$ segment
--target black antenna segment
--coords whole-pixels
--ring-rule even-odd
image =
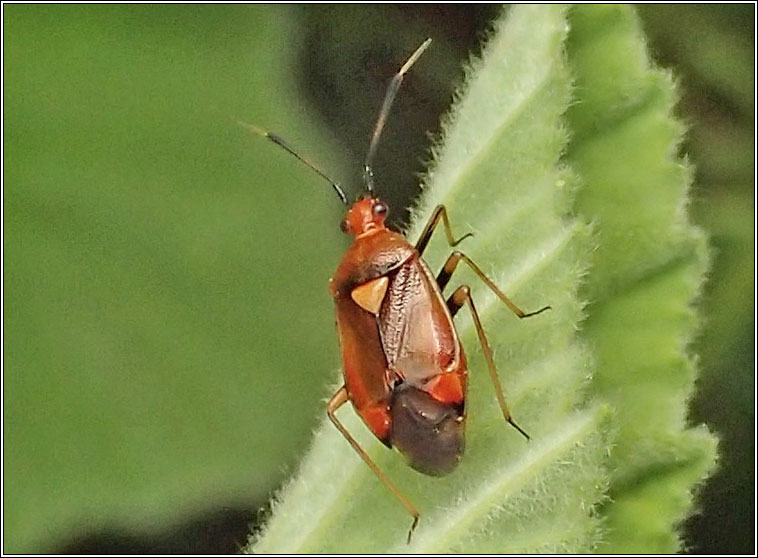
[[[317,167],[301,155],[283,139],[279,136],[256,126],[237,119],[238,124],[258,135],[265,137],[288,152],[329,182],[341,200],[345,205],[349,205],[345,194],[340,186]]]

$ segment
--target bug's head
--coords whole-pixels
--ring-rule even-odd
[[[388,213],[388,207],[384,202],[377,198],[370,195],[363,195],[349,208],[345,217],[341,223],[341,228],[343,232],[357,237],[367,233],[385,228],[384,222]]]

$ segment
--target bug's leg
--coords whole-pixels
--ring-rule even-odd
[[[335,415],[336,410],[346,403],[349,399],[346,387],[342,386],[332,397],[327,404],[327,415],[332,422],[362,459],[414,518],[408,534],[408,542],[410,542],[412,533],[416,527],[418,523],[420,515],[416,507],[405,497],[388,477],[387,477],[342,424]]]
[[[468,256],[458,251],[454,251],[448,258],[436,279],[441,290],[443,290],[449,281],[458,264],[462,259],[472,270],[498,297],[514,314],[520,318],[525,318],[537,315],[551,308],[549,305],[532,312],[525,312],[513,303],[481,270]]]
[[[436,206],[432,214],[420,236],[415,247],[419,254],[422,254],[441,218],[444,225],[445,231],[449,245],[453,248],[466,238],[474,235],[470,232],[465,234],[457,240],[454,238],[447,214],[445,206],[440,204]]]
[[[431,38],[427,38],[416,50],[403,65],[393,78],[386,92],[385,96],[372,136],[369,148],[364,165],[364,180],[368,192],[373,192],[373,175],[372,166],[373,160],[384,125],[395,97],[402,83],[404,77],[411,67],[431,43]]]
[[[455,251],[449,257],[437,277],[437,282],[441,290],[444,290],[459,262],[463,260],[486,285],[503,301],[510,310],[520,318],[534,316],[552,307],[546,306],[536,311],[527,313],[522,310],[511,301],[481,270],[469,257],[459,251]],[[428,243],[434,230],[442,219],[448,243],[452,248],[469,236],[474,236],[469,232],[456,240],[452,232],[445,205],[438,205],[433,212],[422,233],[416,245],[417,251],[422,254]]]
[[[529,440],[529,436],[513,419],[508,408],[498,376],[490,346],[471,296],[469,286],[463,285],[456,289],[447,301],[447,305],[453,317],[464,304],[468,305],[483,352],[488,368],[495,392],[497,400],[503,415],[504,419]]]

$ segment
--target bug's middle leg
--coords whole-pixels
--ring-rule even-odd
[[[454,251],[448,258],[436,279],[441,291],[445,288],[460,261],[464,261],[472,270],[498,297],[514,314],[520,318],[525,318],[537,315],[551,308],[549,305],[532,312],[524,312],[503,293],[481,270],[468,256],[458,251]]]

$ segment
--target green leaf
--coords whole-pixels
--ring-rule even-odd
[[[573,135],[565,159],[584,180],[576,202],[577,211],[595,223],[598,245],[584,293],[590,303],[582,334],[595,350],[596,371],[591,391],[614,407],[617,430],[612,455],[612,478],[609,502],[603,507],[607,533],[600,551],[627,553],[671,553],[682,549],[674,527],[692,511],[692,489],[712,471],[715,455],[715,439],[702,427],[690,428],[687,423],[687,403],[694,387],[695,361],[688,349],[698,322],[692,305],[701,288],[707,266],[707,251],[703,233],[689,223],[686,213],[692,170],[676,153],[685,128],[671,116],[676,97],[670,74],[651,67],[636,17],[629,6],[579,6],[572,9],[568,54],[574,76],[576,100],[567,116]]]
[[[491,335],[516,416],[535,434],[535,443],[522,450],[496,429],[498,416],[482,382],[473,376],[469,451],[459,471],[446,480],[424,479],[402,467],[400,460],[371,439],[353,415],[345,419],[378,464],[422,510],[422,522],[409,547],[402,543],[407,517],[329,425],[322,426],[298,476],[278,496],[270,523],[248,549],[261,552],[563,552],[567,551],[670,552],[680,549],[675,527],[692,509],[692,488],[713,468],[715,439],[704,428],[687,428],[686,405],[694,383],[695,366],[687,347],[697,323],[692,303],[702,284],[707,262],[704,235],[688,223],[686,212],[690,170],[675,154],[684,129],[671,115],[675,91],[669,75],[651,68],[633,10],[624,6],[581,6],[570,10],[571,33],[565,47],[574,77],[574,99],[566,116],[571,137],[562,160],[574,174],[558,161],[567,139],[561,116],[570,98],[563,49],[567,28],[562,8],[518,6],[496,29],[480,61],[474,61],[459,99],[446,121],[410,232],[417,236],[432,206],[445,202],[460,229],[475,233],[465,250],[476,260],[484,260],[497,283],[528,309],[547,299],[554,308],[547,318],[513,326],[511,316],[468,274],[458,278],[473,285]],[[593,222],[596,246],[582,294],[589,303],[581,335],[594,352],[595,373],[589,388],[595,403],[582,407],[582,377],[590,373],[588,352],[573,335],[583,311],[575,290],[585,271],[589,231],[582,221],[568,217],[571,208]],[[425,255],[439,263],[449,248],[438,238]],[[465,320],[459,331],[468,346],[475,340]],[[605,403],[613,410],[612,428],[606,419]],[[574,201],[575,176],[581,177],[581,187]],[[482,362],[473,358],[472,371]]]
[[[275,499],[269,524],[253,538],[247,550],[260,553],[427,552],[580,552],[592,548],[599,535],[600,523],[594,511],[606,488],[608,413],[604,406],[585,402],[584,390],[590,373],[590,355],[574,334],[583,315],[577,293],[591,245],[588,225],[569,216],[575,179],[558,161],[568,138],[560,119],[570,101],[570,80],[562,48],[568,28],[563,6],[519,6],[496,25],[481,59],[473,61],[452,113],[445,123],[442,141],[434,148],[434,158],[408,237],[416,239],[433,205],[446,203],[456,233],[474,232],[459,248],[469,254],[517,304],[528,311],[549,303],[553,311],[520,322],[468,271],[457,272],[453,282],[470,284],[493,347],[511,411],[534,438],[528,444],[502,420],[470,320],[463,311],[457,320],[471,369],[467,451],[457,471],[443,479],[426,477],[408,468],[397,453],[386,450],[348,408],[339,411],[341,420],[381,468],[420,509],[422,518],[409,546],[405,540],[411,519],[331,424],[324,419],[298,473]],[[440,267],[449,249],[438,233],[424,255],[432,267]]]
[[[307,435],[336,362],[332,312],[324,286],[339,256],[336,203],[321,180],[235,125],[229,115],[274,128],[335,177],[342,176],[339,150],[316,128],[294,81],[298,25],[287,7],[15,6],[4,7],[4,384],[4,548],[8,552],[45,552],[81,531],[114,528],[145,534],[218,505],[248,505],[281,480]],[[339,415],[385,471],[421,509],[423,519],[410,547],[404,543],[410,519],[330,424],[320,426],[299,475],[282,491],[256,549],[514,552],[601,550],[675,551],[680,547],[673,526],[691,510],[692,488],[713,465],[714,439],[704,430],[686,428],[686,408],[695,369],[687,347],[697,320],[690,308],[705,266],[703,237],[686,222],[688,170],[675,159],[682,128],[670,116],[674,99],[670,79],[649,67],[633,13],[628,7],[580,7],[569,11],[570,32],[561,6],[518,6],[508,23],[498,22],[483,60],[474,62],[436,153],[410,236],[414,241],[433,204],[446,202],[455,232],[476,234],[461,245],[517,304],[529,311],[549,302],[553,311],[519,322],[465,269],[453,281],[471,283],[514,416],[534,438],[528,445],[502,421],[466,311],[457,318],[471,367],[468,450],[459,469],[444,480],[423,477],[375,440],[347,407]],[[432,267],[439,267],[449,249],[436,237],[427,252]],[[732,168],[734,155],[721,148],[722,168]]]

